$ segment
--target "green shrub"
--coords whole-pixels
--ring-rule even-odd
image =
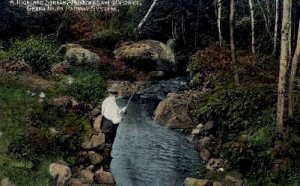
[[[80,69],[74,73],[74,79],[75,79],[73,83],[67,87],[66,94],[70,95],[79,100],[93,104],[95,104],[101,100],[105,95],[106,87],[106,83],[102,77],[97,73],[92,71],[80,71]]]
[[[216,86],[216,88],[208,92],[200,99],[199,108],[198,112],[200,117],[204,120],[214,120],[218,129],[224,138],[229,139],[236,137],[239,131],[243,131],[249,127],[258,126],[263,126],[264,119],[263,117],[264,111],[270,108],[273,108],[276,101],[276,94],[274,90],[266,86],[258,85],[247,85],[236,88],[232,85],[228,85],[227,87],[221,86]]]
[[[56,55],[56,51],[57,47],[54,42],[48,41],[42,38],[36,37],[30,37],[27,39],[22,41],[20,40],[16,40],[13,44],[11,48],[7,51],[7,56],[5,57],[13,58],[21,60],[22,59],[29,63],[32,68],[34,73],[42,74],[46,74],[50,73],[50,69],[52,64],[59,62],[62,58],[63,57],[57,54]]]
[[[109,49],[113,49],[116,45],[122,38],[122,33],[120,31],[111,29],[106,29],[99,32],[98,32],[93,40],[93,44],[98,47],[101,47]]]
[[[65,109],[66,108],[52,106],[45,104],[36,105],[35,109],[31,109],[24,122],[25,128],[22,134],[14,137],[14,138],[10,143],[7,153],[17,158],[32,161],[34,166],[38,166],[46,157],[61,155],[63,156],[72,155],[77,151],[86,136],[86,134],[89,130],[89,123],[87,119],[74,111]],[[54,128],[58,132],[56,135],[50,132],[50,128]]]

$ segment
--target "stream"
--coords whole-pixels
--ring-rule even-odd
[[[202,175],[204,169],[198,153],[195,149],[194,144],[187,139],[187,137],[178,132],[173,131],[158,124],[153,120],[153,112],[159,102],[166,97],[168,92],[177,92],[187,87],[187,83],[181,78],[175,78],[154,83],[149,87],[138,92],[129,103],[126,116],[119,126],[113,147],[112,154],[111,171],[115,179],[118,186],[182,186],[183,182],[186,177],[198,177]],[[126,105],[128,98],[118,100],[119,105]]]

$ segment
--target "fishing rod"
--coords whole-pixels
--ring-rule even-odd
[[[132,94],[128,101],[126,105],[126,110],[128,106],[135,93],[136,92],[132,93]]]

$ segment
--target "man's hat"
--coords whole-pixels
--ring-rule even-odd
[[[108,92],[113,93],[118,93],[119,92],[117,84],[113,84],[108,90]]]

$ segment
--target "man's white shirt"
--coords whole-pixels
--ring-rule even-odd
[[[125,110],[126,112],[126,107],[123,107],[122,109],[117,105],[116,100],[116,96],[112,95],[111,95],[103,101],[102,106],[102,115],[107,119],[111,121],[112,121],[113,124],[119,124],[122,120],[124,116]]]

